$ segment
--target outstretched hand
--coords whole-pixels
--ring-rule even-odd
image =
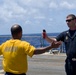
[[[51,43],[51,47],[54,48],[58,48],[62,43],[62,41],[54,41]]]

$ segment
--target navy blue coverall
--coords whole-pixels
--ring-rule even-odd
[[[56,37],[57,41],[61,41],[60,40],[64,42],[66,51],[66,55],[67,55],[65,62],[65,70],[67,75],[76,75],[76,30],[71,31],[73,30],[68,30],[66,31],[65,31],[61,33]]]

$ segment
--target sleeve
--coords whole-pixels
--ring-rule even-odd
[[[24,47],[25,53],[31,57],[32,57],[34,52],[35,48],[34,46],[30,45],[30,43],[26,42],[24,45]]]
[[[65,32],[63,32],[59,34],[56,38],[57,41],[64,41]]]

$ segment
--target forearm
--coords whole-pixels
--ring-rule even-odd
[[[34,55],[45,53],[45,52],[50,50],[51,49],[53,48],[50,46],[47,47],[40,48],[36,48],[35,52],[34,50]]]
[[[48,36],[44,39],[46,40],[50,43],[53,43],[51,42],[56,41],[56,39],[51,37],[48,37]]]
[[[36,48],[34,52],[34,54],[41,54],[47,51],[48,51],[53,48],[57,48],[61,45],[61,41],[57,42],[58,41],[53,41],[50,46],[40,48]]]

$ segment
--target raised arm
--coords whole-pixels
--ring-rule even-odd
[[[50,44],[51,43],[54,41],[56,41],[56,39],[51,37],[52,38],[48,37],[48,36],[45,30],[44,29],[42,35],[43,39],[47,40]]]
[[[52,42],[50,46],[40,48],[36,48],[34,52],[35,56],[37,54],[41,54],[46,52],[47,51],[48,51],[53,48],[57,48],[61,45],[61,41],[57,42]]]

